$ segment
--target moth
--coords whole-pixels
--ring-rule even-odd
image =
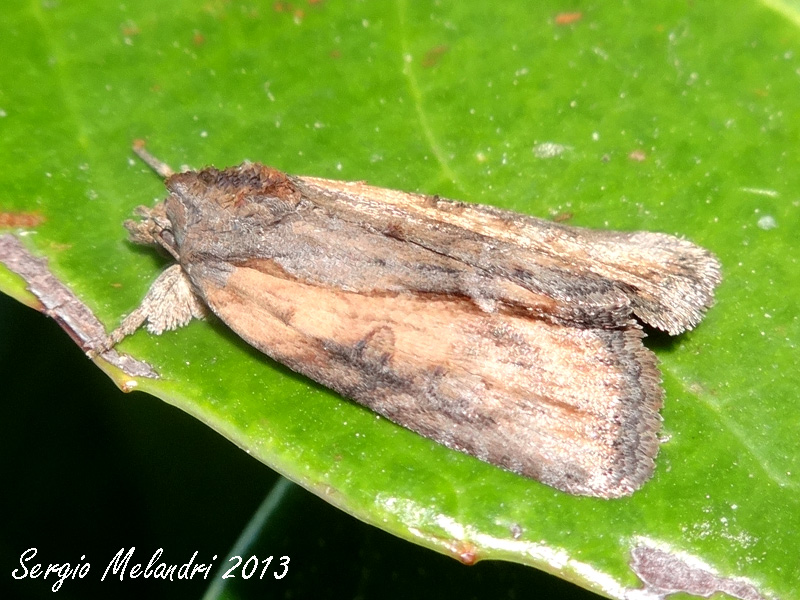
[[[125,222],[133,242],[161,247],[177,261],[158,277],[140,304],[104,342],[107,349],[143,325],[153,334],[180,327],[210,311],[246,341],[270,357],[399,424],[448,447],[572,494],[611,498],[630,495],[653,475],[663,394],[655,355],[643,345],[642,323],[674,335],[696,326],[711,303],[721,277],[720,264],[712,253],[684,239],[662,233],[599,231],[563,225],[497,208],[375,187],[362,183],[290,175],[251,161],[221,170],[212,167],[175,173],[137,144],[136,153],[166,179],[167,197],[152,208],[138,207],[139,220]]]

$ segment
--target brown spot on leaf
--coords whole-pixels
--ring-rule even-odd
[[[718,592],[743,600],[765,600],[753,584],[742,579],[721,577],[702,565],[699,560],[696,564],[691,564],[689,559],[661,549],[642,545],[633,549],[631,553],[632,559],[631,568],[643,582],[646,589],[662,596],[682,592],[696,596],[709,597]]]
[[[439,45],[427,51],[424,56],[421,63],[423,67],[429,68],[434,66],[438,63],[441,56],[445,54],[449,50],[449,46],[445,45]]]
[[[564,12],[556,15],[554,19],[554,24],[561,26],[568,25],[580,21],[583,17],[583,12]]]
[[[141,32],[139,28],[133,21],[127,21],[121,25],[121,32],[123,36],[128,37],[137,35]]]
[[[41,224],[46,220],[44,216],[36,212],[0,212],[0,228],[27,228],[36,227]]]

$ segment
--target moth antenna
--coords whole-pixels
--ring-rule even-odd
[[[145,141],[141,139],[138,139],[133,142],[132,148],[134,152],[139,158],[164,179],[168,178],[176,172],[166,163],[155,157],[145,149]]]

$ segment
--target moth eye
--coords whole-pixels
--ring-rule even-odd
[[[163,229],[160,233],[160,237],[163,242],[167,245],[171,247],[175,247],[175,239],[173,234],[171,230],[167,229]]]

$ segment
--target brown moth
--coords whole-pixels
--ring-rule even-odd
[[[677,237],[660,233],[597,231],[567,226],[500,209],[374,187],[365,184],[289,175],[258,163],[175,173],[139,146],[136,152],[165,178],[169,196],[153,208],[139,207],[140,220],[125,223],[134,242],[161,246],[177,260],[155,282],[141,304],[105,342],[109,348],[145,323],[151,333],[177,328],[210,310],[246,341],[274,359],[401,425],[449,447],[572,494],[612,498],[631,494],[653,475],[663,393],[656,358],[643,344],[640,321],[674,335],[694,327],[711,304],[720,276],[720,263],[709,251]]]

